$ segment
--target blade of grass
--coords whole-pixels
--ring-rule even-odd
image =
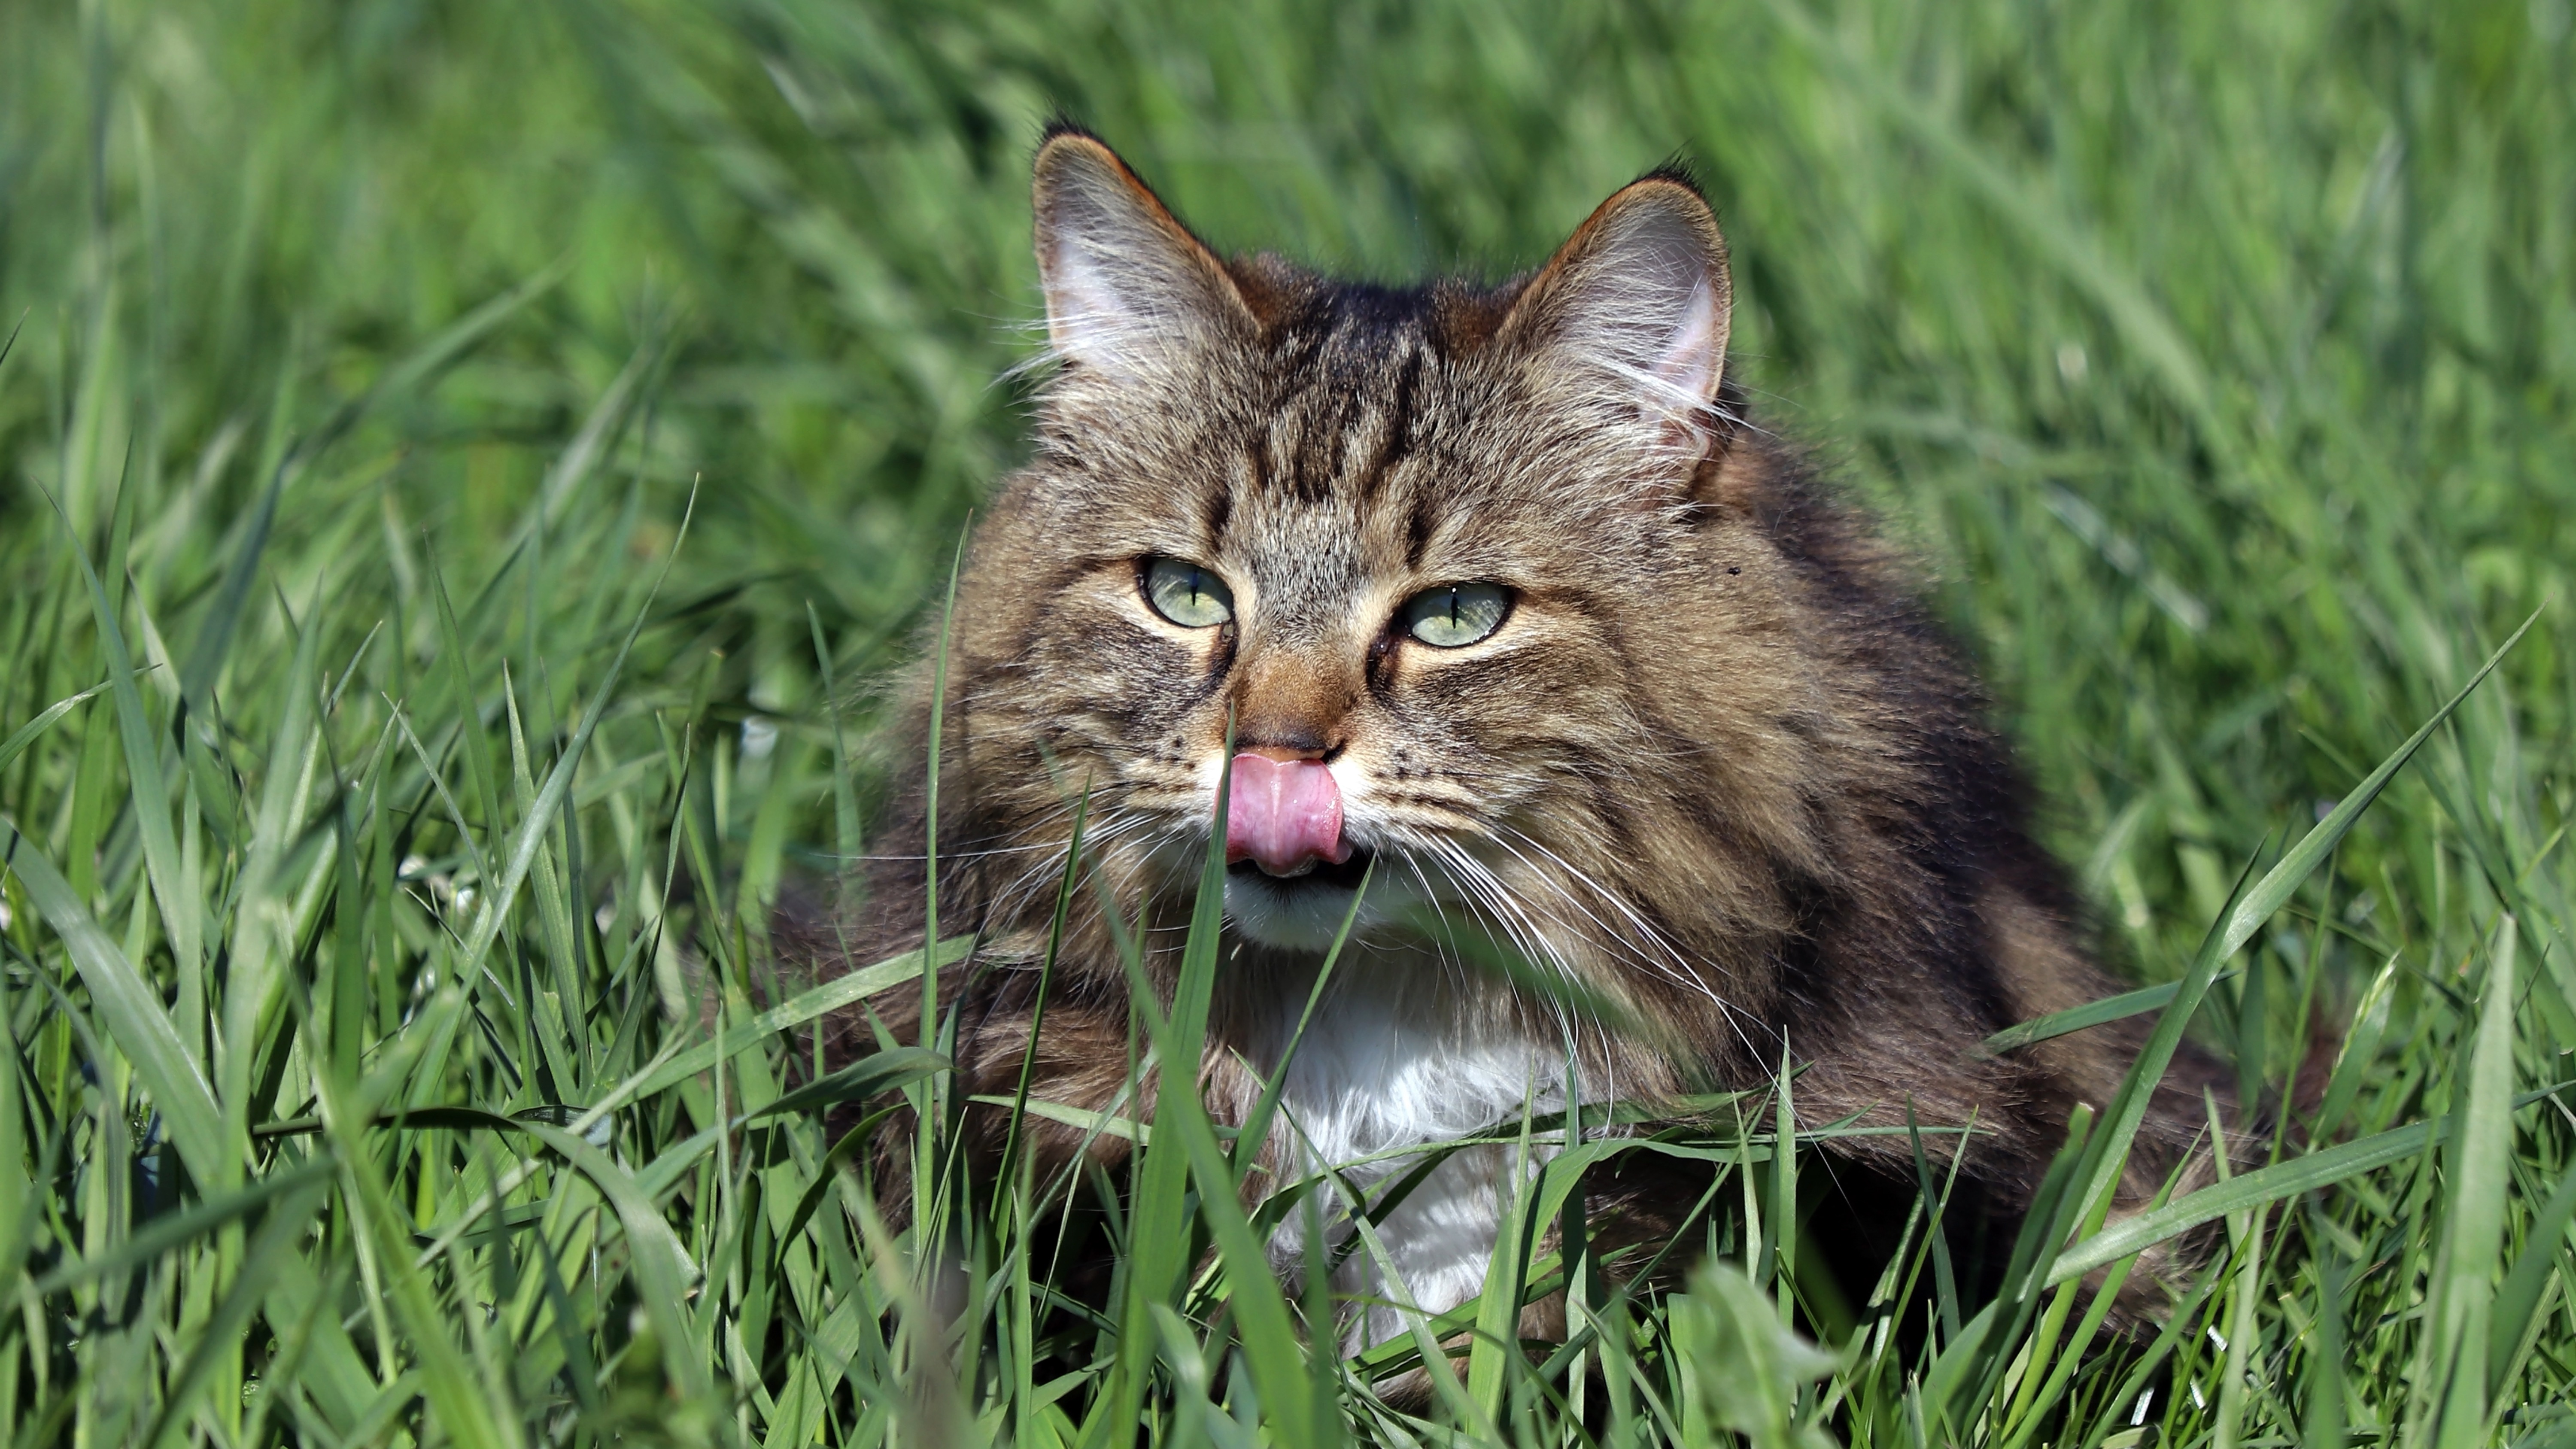
[[[2353,1022],[2339,1047],[2315,1121],[2314,1130],[2317,1139],[2329,1138],[2340,1128],[2374,1063],[2388,1024],[2400,957],[2390,955],[2365,989],[2353,1013]]]
[[[245,1186],[154,1220],[117,1244],[113,1252],[64,1264],[34,1282],[30,1290],[41,1296],[159,1258],[261,1208],[282,1195],[292,1193],[335,1176],[338,1165],[325,1156],[283,1168]]]
[[[296,644],[284,683],[285,701],[262,779],[247,858],[237,882],[229,951],[230,967],[222,1004],[220,1045],[212,1065],[225,1131],[219,1142],[225,1155],[211,1181],[221,1187],[238,1182],[247,1167],[248,1135],[268,1031],[284,1029],[282,1015],[275,1010],[295,955],[293,881],[284,878],[301,832],[318,750],[318,647],[322,632],[318,596],[300,625],[281,596],[278,610]]]
[[[1519,1324],[1531,1255],[1538,1249],[1536,1228],[1547,1220],[1534,1210],[1538,1174],[1532,1171],[1531,1114],[1524,1108],[1519,1139],[1505,1160],[1511,1186],[1487,1260],[1469,1351],[1466,1390],[1482,1421],[1499,1424],[1506,1423],[1504,1396],[1509,1380],[1507,1368],[1517,1366],[1520,1354]]]
[[[1006,1193],[1021,1191],[1024,1177],[1020,1138],[1044,1027],[1050,992],[1063,945],[1065,929],[1077,885],[1091,797],[1087,787],[1075,801],[1065,849],[1065,859],[1049,921],[1047,939],[1031,1006],[1027,1040],[1009,1107],[1005,1139],[1000,1156],[996,1159],[994,1197],[988,1213],[999,1224],[1007,1200]]]
[[[2544,1205],[2533,1214],[2524,1245],[2495,1293],[2487,1354],[2489,1401],[2501,1401],[2536,1315],[2551,1275],[2556,1272],[2571,1219],[2576,1217],[2576,1167],[2571,1167]]]
[[[1086,1446],[1132,1442],[1156,1350],[1150,1309],[1157,1303],[1173,1307],[1183,1286],[1192,1237],[1187,1195],[1191,1166],[1189,1141],[1168,1140],[1139,1148],[1130,1209],[1131,1232],[1115,1357],[1107,1387],[1082,1437]],[[1152,1116],[1156,1124],[1198,1113],[1198,1079],[1221,926],[1231,771],[1220,773],[1211,829],[1168,1015],[1160,1009],[1140,955],[1126,959],[1133,1012],[1144,1024],[1161,1065]],[[1265,1409],[1303,1422],[1309,1405],[1269,1403],[1265,1392]],[[1231,759],[1233,730],[1229,720],[1225,758]]]
[[[498,842],[504,818],[497,774],[471,679],[468,648],[455,614],[435,548],[428,550],[429,592],[434,603],[452,705],[458,720],[460,750],[465,757],[477,802],[483,811],[482,826],[487,842]],[[488,846],[477,846],[469,834],[464,842],[477,852],[478,868],[488,869]]]
[[[178,1035],[154,990],[83,907],[65,879],[13,822],[0,818],[0,868],[14,873],[27,897],[62,942],[89,993],[93,1007],[170,1125],[169,1139],[189,1158],[190,1169],[215,1182],[225,1128],[212,1089]]]
[[[2440,1382],[2438,1420],[2432,1441],[2446,1449],[2482,1442],[2491,1429],[2487,1358],[2493,1280],[2503,1241],[2512,1139],[2518,922],[2507,913],[2497,929],[2482,990],[2478,1023],[2448,1156],[2443,1235],[2427,1312],[2433,1370]]]
[[[2329,1245],[2319,1255],[2316,1340],[2306,1361],[2303,1387],[2305,1402],[2301,1426],[2306,1444],[2344,1444],[2347,1419],[2346,1388],[2346,1302],[2349,1285],[2348,1269],[2337,1250]]]
[[[897,1047],[872,1053],[835,1072],[734,1119],[739,1124],[777,1115],[801,1112],[861,1100],[898,1089],[935,1072],[949,1070],[948,1058],[922,1048]]]
[[[843,721],[842,703],[831,651],[825,640],[819,615],[809,599],[805,607],[816,658],[822,707],[832,723],[834,769],[832,779],[835,848],[844,862],[855,860],[860,850],[861,838],[856,804],[851,787],[851,759]]]
[[[1373,880],[1376,861],[1373,857],[1365,868],[1343,918],[1318,968],[1297,1022],[1237,1138],[1235,1150],[1236,1172],[1239,1178],[1253,1170],[1289,1080],[1289,1073],[1319,1004],[1329,986]]]
[[[171,798],[162,769],[160,749],[145,712],[132,661],[114,604],[58,502],[54,509],[67,537],[68,548],[88,586],[98,636],[113,687],[119,733],[129,778],[129,807],[141,837],[147,874],[168,937],[181,960],[196,960],[198,919],[195,900],[181,898],[179,850],[171,821]],[[119,504],[121,517],[131,500]]]
[[[682,1081],[708,1071],[736,1055],[759,1048],[774,1035],[920,977],[922,952],[908,949],[900,955],[854,971],[806,991],[773,1008],[729,1026],[722,1043],[712,1040],[682,1051],[649,1072],[632,1089],[620,1089],[621,1100],[648,1100]],[[965,959],[975,947],[976,937],[963,935],[939,942],[932,954],[936,970]]]
[[[1980,1046],[1990,1055],[2001,1055],[2026,1046],[2166,1007],[2180,991],[2181,981],[2150,986],[2023,1022],[1987,1037]],[[2213,979],[2213,985],[2240,974],[2230,970]]]
[[[710,1388],[703,1364],[685,1350],[694,1339],[682,1304],[697,1271],[652,1200],[631,1177],[584,1139],[542,1123],[521,1123],[523,1129],[538,1137],[588,1177],[611,1203],[626,1234],[639,1280],[639,1298],[654,1324],[668,1373],[684,1394],[695,1398]]]
[[[2227,1328],[2220,1366],[2220,1380],[2212,1441],[2214,1449],[2238,1449],[2243,1442],[2248,1370],[2259,1334],[2259,1307],[2264,1288],[2266,1210],[2250,1209],[2228,1217],[2228,1234],[2234,1246],[2235,1265],[2229,1274]],[[2212,1129],[2212,1159],[2222,1187],[2228,1179],[2230,1155],[2223,1120],[2213,1097],[2204,1097]],[[2248,981],[2260,981],[2259,972]]]
[[[2450,1138],[2452,1118],[2431,1119],[2296,1157],[2266,1168],[2236,1175],[2219,1184],[2176,1198],[2164,1207],[2122,1219],[2096,1235],[2073,1244],[2049,1267],[2047,1282],[2054,1284],[2076,1278],[2223,1216],[2344,1181],[2359,1174],[2418,1155]],[[2512,1101],[2516,1110],[2545,1098],[2548,1092],[2535,1092]]]
[[[70,710],[112,687],[115,681],[109,680],[57,701],[16,730],[0,743],[0,770],[4,770],[22,753]]]
[[[336,1145],[356,1229],[370,1237],[384,1297],[403,1329],[404,1342],[440,1430],[462,1445],[514,1449],[521,1441],[517,1419],[487,1381],[480,1381],[464,1352],[457,1345],[435,1289],[413,1261],[409,1241],[412,1225],[392,1198],[374,1158],[353,1128],[335,1129]],[[326,1117],[335,1116],[336,1093],[325,1092]]]
[[[935,648],[924,782],[925,921],[921,951],[918,1043],[928,1045],[937,1035],[939,966],[934,961],[939,934],[938,901],[938,836],[941,776],[941,755],[945,725],[946,692],[953,617],[966,540],[962,531],[955,548]]]

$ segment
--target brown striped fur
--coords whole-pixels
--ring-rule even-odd
[[[2006,1025],[2106,995],[2061,869],[2030,837],[2026,791],[1975,678],[1919,601],[1904,561],[1789,448],[1754,424],[1723,361],[1728,279],[1716,220],[1685,176],[1662,171],[1615,194],[1540,272],[1493,287],[1446,280],[1404,289],[1336,282],[1269,255],[1224,261],[1198,243],[1100,141],[1059,127],[1037,158],[1037,233],[1059,366],[1040,396],[1033,454],[976,529],[955,605],[940,803],[942,931],[976,930],[983,945],[940,989],[959,1010],[960,1092],[1008,1093],[1018,1080],[1075,795],[1089,790],[1098,882],[1146,931],[1149,968],[1167,991],[1197,877],[1230,711],[1241,740],[1333,761],[1378,874],[1466,932],[1490,932],[1607,1003],[1586,1013],[1474,973],[1402,920],[1372,918],[1344,966],[1384,1010],[1571,1048],[1588,1093],[1651,1101],[1710,1088],[1766,1088],[1784,1053],[1804,1065],[1794,1096],[1803,1121],[1979,1126],[1962,1175],[2007,1210],[2027,1197],[2077,1102],[2106,1103],[2142,1033],[2101,1027],[1995,1060],[1977,1043]],[[1036,1049],[1035,1096],[1094,1109],[1111,1105],[1131,1061],[1125,978],[1090,884],[1078,893]],[[1238,1119],[1312,978],[1314,952],[1230,925],[1204,1079],[1212,1107]],[[886,825],[848,949],[861,962],[918,944],[923,821],[917,792]],[[1515,601],[1503,629],[1473,649],[1430,650],[1389,624],[1413,591],[1460,579],[1501,583]],[[1236,621],[1196,632],[1163,622],[1139,597],[1140,561],[1160,554],[1214,568],[1234,589]],[[2201,1125],[2199,1068],[2158,1095],[2127,1192],[2133,1201],[2179,1161]],[[1838,1153],[1912,1181],[1903,1136],[1847,1138]],[[1643,1224],[1680,1209],[1642,1175],[1603,1190]],[[1648,378],[1677,317],[1708,365]],[[1032,1122],[1042,1162],[1062,1162],[1081,1134]],[[926,741],[930,664],[915,675],[911,760]],[[908,1038],[912,1005],[880,997],[882,1019]],[[1002,1114],[977,1107],[968,1121],[993,1150]]]

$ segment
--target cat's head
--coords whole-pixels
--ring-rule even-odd
[[[1698,916],[1765,912],[1693,867],[1770,832],[1727,811],[1798,812],[1778,791],[1712,811],[1714,775],[1773,779],[1796,686],[1762,661],[1782,648],[1775,557],[1745,543],[1716,494],[1735,423],[1719,405],[1731,306],[1724,244],[1708,203],[1682,175],[1658,172],[1615,193],[1537,273],[1493,288],[1446,281],[1403,290],[1329,280],[1270,257],[1226,261],[1202,245],[1099,140],[1069,129],[1049,136],[1036,160],[1036,241],[1057,372],[1040,395],[1034,456],[981,528],[955,613],[968,774],[981,809],[999,830],[1061,843],[1067,792],[1090,785],[1096,837],[1126,880],[1186,890],[1203,859],[1219,781],[1235,781],[1227,914],[1239,935],[1277,948],[1314,949],[1331,938],[1370,862],[1372,920],[1426,905],[1475,913],[1541,956],[1668,936],[1669,890],[1699,891]]]

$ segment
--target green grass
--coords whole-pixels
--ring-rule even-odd
[[[2576,1444],[2576,1101],[2540,1093],[2576,1076],[2576,672],[2564,594],[2576,543],[2576,58],[2566,0],[2454,5],[1373,5],[639,3],[93,4],[0,7],[0,496],[0,1435],[13,1444],[1320,1442],[2164,1444]],[[1734,244],[1739,373],[1891,520],[1991,676],[2117,959],[2259,1090],[2309,1072],[2320,1104],[2229,1185],[2099,1236],[2086,1190],[2116,1168],[2123,1104],[2103,1102],[1983,1315],[1923,1235],[1869,1302],[1826,1293],[1796,1230],[1827,1181],[1787,1101],[1751,1099],[1683,1144],[1719,1161],[1715,1269],[1669,1300],[1626,1300],[1586,1256],[1505,1259],[1429,1422],[1385,1408],[1355,1365],[1310,1357],[1234,1193],[1228,1142],[1184,1102],[1164,1109],[1119,1228],[1135,1246],[1105,1318],[1049,1312],[1043,1183],[972,1183],[893,1234],[813,1109],[814,1005],[764,940],[777,896],[861,851],[886,779],[872,693],[933,625],[960,523],[1018,450],[1034,299],[1024,168],[1037,123],[1058,103],[1105,132],[1223,246],[1270,246],[1374,275],[1527,265],[1613,187],[1678,149],[1701,165]],[[2197,1215],[2224,1227],[2161,1334],[2114,1340],[2059,1278]],[[1512,1296],[1570,1280],[1587,1331],[1565,1350],[1508,1351]],[[2538,621],[2376,797],[2356,789],[2536,610]],[[889,1054],[835,1090],[953,1110],[943,1077]],[[1618,1139],[1557,1158],[1521,1202],[1523,1229],[1581,1221],[1569,1167]],[[1882,1332],[1888,1301],[1938,1298],[1928,1347]],[[1147,1037],[1189,1051],[1189,992]]]

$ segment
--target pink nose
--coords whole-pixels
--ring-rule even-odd
[[[1280,878],[1302,875],[1320,860],[1338,864],[1348,860],[1353,850],[1342,838],[1341,800],[1331,771],[1322,762],[1307,760],[1280,762],[1255,753],[1242,753],[1232,759],[1227,831],[1228,862],[1252,860],[1266,873]]]

